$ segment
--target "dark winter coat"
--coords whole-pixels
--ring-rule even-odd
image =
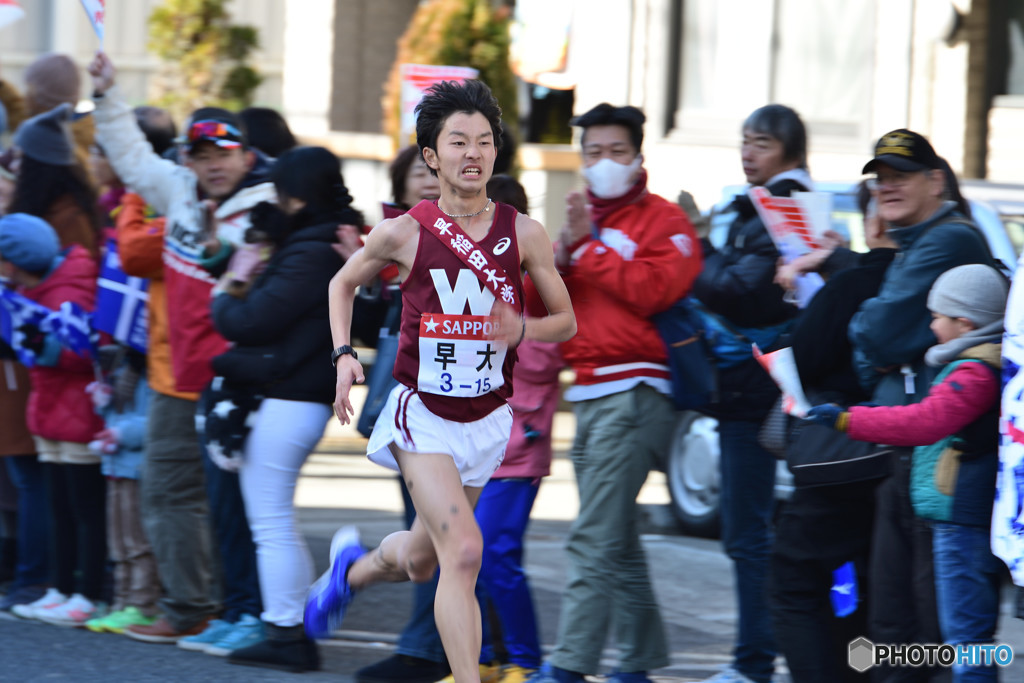
[[[233,383],[258,386],[265,397],[331,404],[335,395],[335,374],[329,365],[332,346],[328,307],[328,283],[344,262],[331,246],[336,240],[335,232],[339,223],[352,221],[344,212],[330,215],[300,216],[246,296],[240,299],[228,294],[217,295],[213,303],[213,321],[218,332],[236,345],[212,361],[215,373]]]
[[[915,225],[889,229],[888,234],[901,248],[887,272],[878,295],[864,302],[849,324],[849,336],[855,351],[854,357],[861,383],[873,396],[874,402],[884,405],[896,405],[921,401],[937,373],[924,364],[924,354],[936,341],[930,328],[931,314],[927,307],[928,292],[941,273],[961,265],[978,263],[996,266],[983,235],[969,220],[957,212],[955,202],[946,202],[943,207],[927,220]],[[909,365],[915,376],[913,390],[908,393],[905,378],[901,371],[902,365]]]
[[[895,257],[896,250],[879,248],[859,256],[859,265],[837,272],[815,295],[797,321],[791,337],[794,358],[802,384],[806,389],[826,394],[846,405],[868,400],[870,396],[859,384],[853,365],[853,349],[847,334],[849,322],[864,301],[878,294],[887,269]]]
[[[751,201],[745,194],[733,201],[737,215],[730,227],[727,239],[721,249],[705,251],[704,268],[693,285],[693,295],[709,309],[734,325],[743,328],[759,328],[775,326],[793,318],[797,312],[796,307],[784,300],[784,291],[774,280],[779,253]],[[749,420],[761,420],[776,400],[779,389],[752,357],[747,361],[719,371],[719,401],[705,411],[718,418]],[[806,191],[808,187],[791,177],[785,177],[765,187],[774,196],[788,196],[795,191]]]

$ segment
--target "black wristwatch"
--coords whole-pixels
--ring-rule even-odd
[[[358,360],[358,354],[352,346],[348,345],[344,345],[334,349],[331,355],[331,359],[332,365],[336,367],[338,359],[343,355],[351,355],[353,358]]]

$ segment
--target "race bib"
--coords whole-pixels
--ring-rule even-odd
[[[424,313],[421,318],[419,333],[419,369],[417,381],[419,391],[440,395],[466,398],[480,396],[501,387],[504,383],[503,368],[508,346],[506,342],[487,338],[494,330],[495,319],[489,316]]]

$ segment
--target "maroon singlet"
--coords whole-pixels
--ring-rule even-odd
[[[459,316],[488,316],[494,296],[468,267],[421,224],[417,252],[409,275],[401,286],[403,302],[399,347],[393,375],[398,382],[417,391],[425,406],[435,415],[455,422],[471,422],[486,416],[505,403],[512,392],[512,372],[516,358],[515,348],[508,348],[500,372],[501,384],[486,381],[488,371],[493,377],[498,370],[488,365],[489,354],[495,342],[481,339],[479,334],[459,329]],[[517,211],[509,205],[494,203],[494,217],[488,235],[476,245],[486,251],[503,267],[521,305],[523,298],[520,260],[515,230]],[[456,364],[454,353],[457,344],[472,344],[469,363]],[[443,329],[451,333],[448,337],[424,337],[421,345],[420,332],[426,322],[438,335]],[[440,380],[430,391],[420,383],[421,371]],[[459,392],[484,391],[480,395],[468,396],[445,395],[444,391]],[[431,354],[424,359],[424,369],[420,367],[421,346]],[[475,365],[476,360],[480,361],[479,370]]]

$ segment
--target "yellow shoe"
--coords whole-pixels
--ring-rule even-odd
[[[479,671],[481,683],[500,683],[502,668],[497,664],[479,664]],[[454,673],[436,682],[439,683],[455,683]]]
[[[532,676],[536,673],[537,669],[525,668],[515,664],[510,664],[501,668],[501,674],[500,683],[524,683]]]

